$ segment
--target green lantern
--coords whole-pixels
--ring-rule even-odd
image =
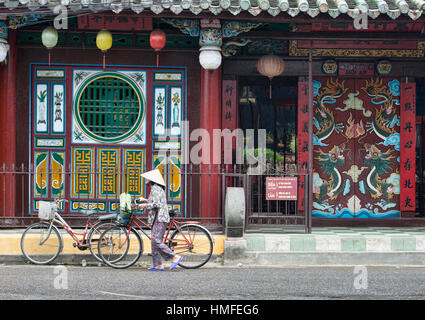
[[[51,49],[56,46],[56,45],[58,41],[58,34],[57,30],[50,26],[46,28],[45,28],[42,33],[42,42],[44,46],[48,49]]]
[[[50,50],[54,47],[55,47],[58,41],[58,34],[57,30],[50,26],[44,29],[41,36],[43,45],[48,49],[49,55],[49,67],[50,65],[50,59],[51,55]]]

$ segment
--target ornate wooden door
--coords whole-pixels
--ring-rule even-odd
[[[78,212],[83,209],[91,209],[102,213],[115,212],[118,207],[120,193],[125,192],[135,196],[147,195],[141,175],[143,171],[159,168],[163,173],[168,189],[167,200],[170,207],[183,214],[185,210],[181,169],[182,155],[184,151],[183,130],[183,122],[186,117],[186,72],[185,68],[123,67],[112,69],[101,69],[97,66],[80,65],[56,66],[32,65],[30,87],[33,93],[31,103],[31,146],[30,162],[34,163],[35,171],[33,185],[30,198],[32,213],[37,212],[39,200],[64,197],[70,200],[66,206],[59,208],[61,212]]]
[[[400,84],[397,79],[381,78],[361,79],[323,78],[314,79],[314,114],[313,118],[314,146],[313,205],[313,217],[366,218],[399,217],[400,213],[399,207],[400,179],[399,165],[400,135]]]

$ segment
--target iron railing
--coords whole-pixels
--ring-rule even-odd
[[[198,220],[213,230],[224,230],[224,203],[227,186],[243,187],[245,192],[246,210],[246,230],[251,230],[259,227],[278,228],[293,226],[302,227],[307,232],[311,232],[311,218],[308,213],[307,204],[309,200],[306,196],[301,207],[298,200],[276,201],[266,200],[265,193],[265,177],[281,177],[285,176],[298,177],[298,184],[309,177],[307,173],[294,170],[288,170],[284,172],[269,168],[261,175],[248,175],[245,166],[215,165],[181,165],[178,172],[167,171],[167,166],[163,166],[163,173],[168,183],[166,190],[167,196],[177,180],[180,184],[181,192],[178,201],[169,201],[169,205],[180,208],[179,220]],[[87,217],[80,211],[86,209],[95,211],[94,217],[102,214],[118,212],[119,193],[124,192],[132,193],[128,186],[122,181],[127,181],[129,176],[138,176],[147,169],[142,167],[137,170],[129,170],[125,166],[121,168],[95,168],[89,171],[69,168],[60,172],[44,171],[34,171],[33,167],[18,166],[7,167],[4,165],[0,167],[0,228],[9,228],[24,227],[38,220],[36,201],[41,200],[48,201],[57,198],[64,198],[70,200],[60,212],[72,226],[83,226]],[[106,174],[117,182],[111,195],[103,198],[95,198],[79,192],[71,194],[72,181],[76,181],[83,176],[92,178],[94,184],[96,188]],[[54,196],[50,190],[36,194],[35,182],[49,184],[53,184],[54,178],[62,181],[55,181],[64,187],[63,192]],[[178,180],[173,179],[177,174]]]

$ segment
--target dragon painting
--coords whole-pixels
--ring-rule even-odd
[[[371,145],[366,143],[364,146],[366,153],[364,164],[370,168],[366,181],[367,185],[366,189],[370,192],[372,198],[376,199],[383,196],[386,199],[391,199],[394,193],[395,187],[392,183],[388,183],[386,179],[381,178],[382,175],[387,173],[387,172],[391,171],[392,160],[394,157],[392,154],[393,151],[390,149],[384,152],[383,152],[375,145]]]
[[[379,107],[376,108],[376,115],[371,122],[367,122],[366,126],[368,133],[374,132],[380,139],[384,140],[383,145],[394,145],[396,150],[399,150],[399,145],[400,137],[395,126],[400,124],[394,104],[397,100],[393,99],[394,96],[399,94],[396,89],[398,81],[392,83],[388,86],[383,84],[383,80],[378,78],[374,80],[366,81],[365,85],[362,89],[367,95],[371,97],[371,102]]]
[[[316,103],[317,105],[314,116],[313,121],[315,126],[317,130],[314,135],[313,139],[315,145],[327,146],[323,141],[329,137],[334,131],[338,132],[342,131],[343,124],[335,123],[333,112],[328,108],[325,104],[335,103],[337,98],[341,97],[343,95],[347,92],[348,88],[345,88],[344,81],[339,82],[339,79],[332,80],[332,78],[327,80],[326,86],[322,88],[315,88],[315,94],[318,95]]]
[[[322,180],[316,172],[314,178],[316,181],[313,192],[314,192],[317,200],[321,201],[327,195],[331,200],[335,199],[339,193],[343,191],[344,187],[343,187],[341,174],[339,171],[338,167],[343,166],[345,162],[345,158],[343,153],[346,147],[344,142],[341,146],[335,146],[327,153],[320,150],[315,151],[321,154],[315,158],[325,174],[329,175],[329,180]]]

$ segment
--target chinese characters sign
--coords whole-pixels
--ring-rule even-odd
[[[223,88],[222,97],[222,129],[228,129],[232,131],[236,129],[238,125],[237,120],[237,104],[238,106],[237,97],[237,80],[224,80],[222,88]],[[224,163],[228,164],[232,162],[232,152],[224,152]],[[236,142],[232,138],[232,144],[231,148],[234,149],[236,146]],[[230,145],[225,144],[223,148],[230,148]]]
[[[115,31],[127,31],[132,30],[137,31],[148,30],[152,30],[152,18],[144,18],[134,15],[118,15],[114,14],[110,15],[100,14],[94,14],[90,15],[82,15],[78,17],[78,29],[95,30],[100,30],[104,28]]]
[[[338,69],[339,75],[350,76],[373,76],[374,74],[374,64],[372,63],[339,63],[339,67]]]
[[[297,200],[297,177],[266,177],[266,200]]]
[[[401,126],[400,149],[400,175],[401,179],[400,184],[400,211],[415,211],[416,208],[415,203],[415,149],[416,143],[415,139],[416,99],[416,83],[401,83]]]
[[[308,159],[309,155],[308,145],[309,141],[308,128],[309,123],[308,106],[308,82],[299,82],[298,85],[298,146],[297,150],[298,153],[297,157],[298,161],[298,169],[301,173],[303,170],[307,170]],[[299,193],[301,197],[298,202],[298,209],[303,211],[304,207],[304,183],[305,177],[300,175]]]

